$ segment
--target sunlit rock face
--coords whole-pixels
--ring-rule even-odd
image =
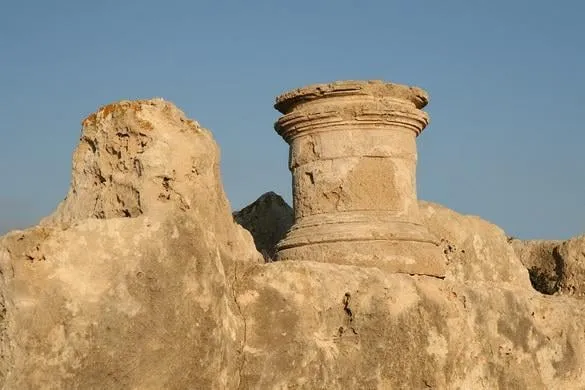
[[[113,103],[84,119],[80,142],[74,154],[71,188],[66,198],[53,214],[36,227],[23,231],[16,231],[0,238],[0,265],[2,273],[2,296],[5,310],[2,320],[2,352],[0,366],[4,388],[15,389],[38,388],[157,388],[236,388],[239,382],[237,372],[241,364],[245,325],[234,297],[236,276],[252,265],[262,261],[248,232],[234,223],[219,177],[219,150],[210,132],[188,118],[172,104],[160,99]]]
[[[372,205],[370,217],[380,210],[382,222],[403,212],[406,226],[415,225],[431,239],[443,262],[442,272],[403,272],[384,259],[368,258],[367,246],[342,242],[340,249],[365,256],[360,262],[332,261],[320,245],[298,245],[308,251],[286,261],[265,262],[260,252],[281,249],[276,243],[291,228],[283,243],[296,236],[291,208],[275,194],[266,194],[233,216],[220,181],[219,152],[210,132],[188,118],[170,102],[155,99],[120,102],[105,106],[84,120],[80,143],[74,154],[72,184],[65,201],[36,227],[0,236],[0,380],[3,388],[164,389],[426,389],[579,389],[585,382],[585,308],[583,294],[585,240],[580,237],[532,251],[531,243],[509,240],[502,229],[478,217],[462,215],[437,204],[417,201],[413,189],[394,185],[378,190],[394,194],[405,207],[385,206],[379,199],[367,201],[350,180],[362,180],[348,169],[349,193],[334,207],[317,196],[312,210],[309,186],[325,185],[318,176],[298,188],[310,197],[295,205],[295,224],[304,224],[315,210],[324,210],[323,219],[333,225],[356,225],[354,204]],[[339,160],[349,159],[347,149],[320,133],[312,136],[320,157],[292,169],[318,167],[338,147]],[[550,272],[550,260],[557,265],[553,291],[542,295],[530,269],[533,265]],[[401,164],[381,140],[379,153],[390,153],[383,167]],[[295,110],[315,104],[326,111],[320,97],[308,102],[296,102]],[[400,94],[389,100],[402,108],[408,98]],[[316,243],[328,232],[323,226],[314,228]],[[376,229],[375,222],[365,218],[363,225]],[[336,113],[341,105],[336,99],[330,109]],[[383,236],[385,246],[397,236]],[[346,212],[353,216],[347,220],[337,219]],[[379,95],[383,108],[391,103]],[[413,130],[403,131],[414,141]],[[403,133],[395,128],[381,133]],[[375,88],[395,88],[374,83]],[[415,111],[423,103],[412,102]]]
[[[238,298],[248,326],[246,360],[242,373],[243,388],[277,388],[291,386],[302,388],[378,388],[382,389],[403,388],[505,389],[514,388],[579,388],[583,379],[585,343],[585,305],[574,297],[542,295],[531,286],[528,271],[522,264],[501,228],[476,216],[463,215],[438,204],[421,201],[419,205],[422,220],[439,240],[448,262],[445,279],[389,273],[375,267],[362,267],[304,261],[284,261],[257,267],[243,279]],[[563,245],[576,249],[576,238]]]

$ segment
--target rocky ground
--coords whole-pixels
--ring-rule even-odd
[[[1,310],[0,327],[0,379],[6,389],[48,388],[227,389],[576,389],[585,388],[585,235],[565,241],[524,241],[508,238],[500,228],[478,217],[462,215],[434,203],[419,203],[427,227],[440,241],[448,264],[446,278],[383,273],[379,269],[295,261],[271,262],[275,245],[292,223],[292,210],[276,193],[265,194],[248,207],[232,215],[219,175],[219,150],[210,132],[184,116],[172,103],[159,99],[116,103],[103,107],[84,121],[80,144],[74,153],[71,189],[54,213],[32,228],[0,237]]]

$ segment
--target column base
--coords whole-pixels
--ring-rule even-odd
[[[277,246],[276,260],[288,260],[311,261],[367,267],[377,267],[386,272],[415,274],[441,277],[445,277],[446,258],[438,244],[423,225],[405,222],[399,222],[376,224],[360,222],[334,223],[315,225],[302,222],[293,226],[286,236]]]
[[[403,273],[444,277],[446,264],[445,256],[435,244],[407,241],[357,241],[345,242],[336,242],[313,244],[306,245],[279,250],[276,256],[277,261],[285,260],[312,261],[366,267],[375,267],[390,273]]]

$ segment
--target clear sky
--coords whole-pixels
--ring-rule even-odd
[[[270,189],[291,200],[290,175],[287,169],[288,148],[271,127],[278,114],[272,107],[275,97],[283,91],[312,83],[346,79],[379,79],[421,86],[430,92],[431,124],[419,138],[418,198],[439,202],[458,211],[479,215],[503,227],[509,234],[525,238],[565,238],[585,232],[585,126],[583,122],[585,95],[585,2],[575,0],[407,1],[199,1],[145,0],[55,1],[0,0],[0,232],[29,225],[51,212],[66,193],[70,178],[71,155],[80,135],[80,120],[103,104],[123,99],[165,97],[213,132],[222,150],[222,173],[227,195],[236,210]]]

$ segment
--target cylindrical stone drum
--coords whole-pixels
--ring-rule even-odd
[[[377,267],[390,272],[444,276],[445,260],[436,240],[420,222],[416,191],[416,138],[428,123],[428,115],[421,110],[428,102],[428,96],[422,89],[378,81],[345,81],[309,86],[286,93],[277,98],[275,108],[284,114],[275,124],[275,129],[290,146],[289,166],[293,177],[293,195],[295,223],[277,247],[277,260],[305,260],[352,265]]]

